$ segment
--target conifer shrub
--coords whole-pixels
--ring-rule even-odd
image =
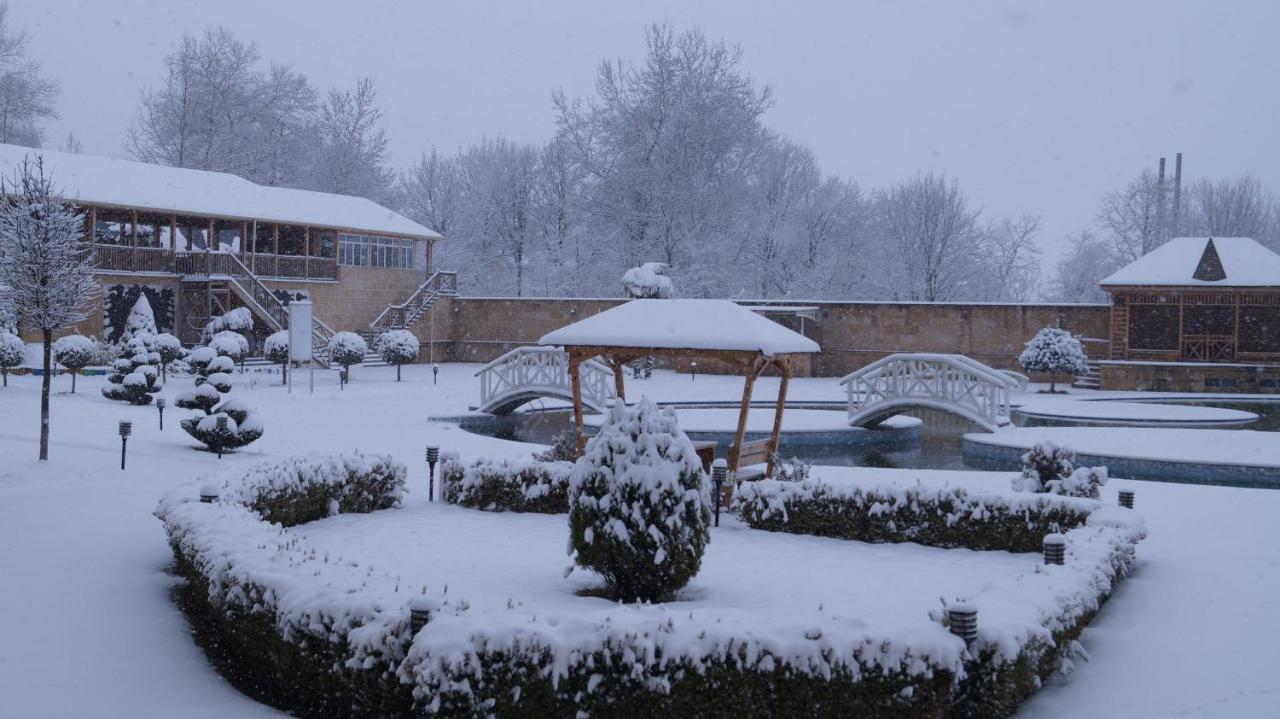
[[[102,388],[101,393],[108,399],[128,402],[135,405],[146,405],[151,403],[153,394],[160,392],[158,385],[160,356],[152,349],[152,335],[138,334],[128,341],[123,348],[121,357],[112,363],[112,372],[108,377],[108,385]]]
[[[624,601],[661,601],[685,586],[699,570],[705,548],[710,539],[711,503],[709,485],[691,441],[679,428],[673,411],[661,409],[645,396],[634,408],[615,401],[602,428],[588,443],[571,476],[569,488],[570,552],[576,564],[600,574],[614,598]]]

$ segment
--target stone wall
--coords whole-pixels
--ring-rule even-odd
[[[405,301],[425,279],[421,270],[339,266],[339,281],[314,281],[263,279],[264,284],[274,290],[301,291],[307,293],[313,303],[315,316],[335,330],[360,332],[388,305]]]
[[[1239,365],[1181,362],[1106,361],[1098,364],[1101,389],[1178,392],[1244,393],[1280,394],[1280,365]]]
[[[1016,359],[1025,342],[1041,327],[1058,325],[1089,338],[1104,338],[1109,325],[1107,305],[1023,305],[1001,304],[832,302],[803,304],[820,308],[818,321],[803,320],[803,333],[819,342],[822,352],[813,358],[810,373],[817,376],[840,376],[896,351],[963,353],[998,368],[1017,369]],[[517,346],[534,344],[543,334],[618,304],[622,299],[466,298],[444,298],[433,308],[436,361],[486,362]],[[425,354],[432,338],[430,319],[425,315],[413,329],[423,342]],[[795,330],[802,331],[800,318],[771,316]],[[1105,357],[1105,344],[1088,343],[1091,356]]]

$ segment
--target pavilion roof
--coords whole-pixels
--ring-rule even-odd
[[[706,299],[636,299],[614,307],[544,335],[538,343],[544,345],[608,347],[706,351],[757,352],[765,356],[817,352],[821,349],[816,342],[753,311],[728,300]]]
[[[1104,287],[1148,286],[1261,287],[1280,287],[1280,256],[1249,237],[1183,237],[1172,239],[1102,280],[1099,284]]]

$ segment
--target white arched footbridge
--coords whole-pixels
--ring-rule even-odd
[[[844,377],[840,383],[847,389],[849,424],[856,426],[871,426],[907,408],[924,407],[951,413],[969,420],[992,432],[1009,422],[1011,392],[1018,388],[1019,381],[1009,375],[963,355],[926,353],[898,353],[878,360]]]
[[[568,372],[568,354],[559,347],[530,347],[516,348],[490,362],[477,372],[481,385],[481,400],[478,410],[493,414],[509,414],[521,405],[538,398],[556,398],[572,402],[573,396],[571,382]],[[581,364],[579,372],[583,404],[598,412],[604,412],[616,394],[613,371],[602,362],[591,360]]]

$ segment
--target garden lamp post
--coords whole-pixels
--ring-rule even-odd
[[[218,439],[217,451],[219,460],[222,458],[222,452],[224,441],[227,432],[228,422],[227,415],[223,414],[216,417],[216,424]]]
[[[718,527],[720,519],[720,509],[722,501],[722,488],[726,478],[728,469],[728,464],[726,458],[716,458],[712,464],[712,477],[714,489],[714,526]]]
[[[433,378],[433,385],[438,383],[439,364],[432,364]]]
[[[695,360],[690,363],[691,369],[691,381],[696,381],[696,376],[698,364]]]
[[[118,432],[121,439],[121,471],[125,470],[126,466],[126,458],[127,440],[132,431],[132,422],[128,421],[119,421],[118,426]]]
[[[434,501],[434,473],[436,465],[439,460],[440,450],[438,446],[428,446],[426,449],[426,460],[429,466],[429,484],[428,501]]]
[[[156,403],[159,415],[159,429],[163,432],[163,418],[164,410],[166,406],[166,402],[165,398],[161,397],[156,399]]]

